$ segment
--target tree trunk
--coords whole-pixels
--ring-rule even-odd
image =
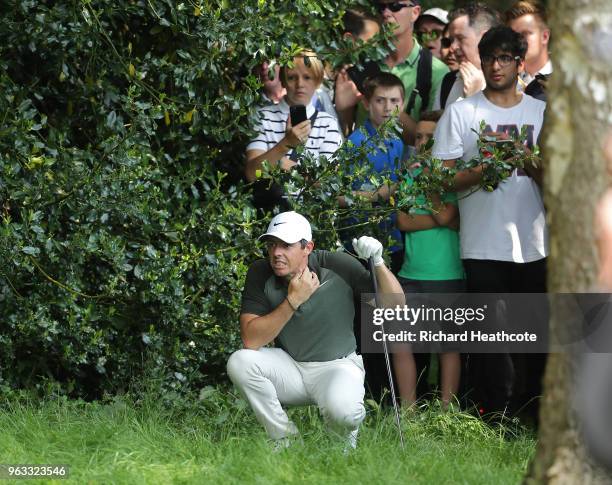
[[[594,223],[596,205],[611,181],[603,155],[602,143],[612,124],[612,3],[608,0],[552,0],[548,3],[553,43],[552,56],[555,72],[551,79],[543,145],[546,172],[545,197],[551,233],[548,282],[550,293],[593,291],[596,287],[598,264]],[[544,380],[544,395],[540,411],[541,418],[537,453],[525,482],[529,484],[542,483],[565,484],[612,483],[609,474],[590,459],[581,436],[573,399],[576,393],[576,370],[580,357],[566,353],[550,355]],[[570,328],[561,328],[563,309],[554,305],[551,309],[551,327],[554,332],[570,332]]]

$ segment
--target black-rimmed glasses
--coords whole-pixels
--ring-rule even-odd
[[[452,44],[454,39],[451,37],[443,37],[441,40],[441,48],[448,49]]]
[[[521,59],[520,56],[514,56],[506,54],[502,54],[497,56],[493,55],[487,55],[481,56],[481,61],[482,65],[488,65],[486,66],[493,65],[497,61],[500,67],[505,67],[514,61],[518,61]]]

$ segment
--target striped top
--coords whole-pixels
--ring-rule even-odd
[[[257,133],[256,137],[248,144],[246,150],[261,150],[265,152],[271,149],[284,138],[290,109],[284,98],[279,104],[264,106],[257,109],[256,118],[257,120],[254,129]],[[306,150],[316,156],[322,155],[328,157],[332,155],[342,144],[342,138],[337,120],[331,115],[323,111],[319,111],[305,146]],[[307,107],[307,118],[311,118],[315,111],[314,106],[310,103]]]

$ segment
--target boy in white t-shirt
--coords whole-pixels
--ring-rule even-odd
[[[461,222],[460,239],[468,292],[484,293],[545,292],[546,271],[545,264],[548,253],[548,234],[545,221],[545,212],[539,185],[541,178],[541,171],[532,165],[516,170],[490,193],[482,189],[476,190],[483,177],[484,164],[461,172],[455,176],[454,187],[458,193]],[[485,34],[479,44],[479,52],[486,83],[485,90],[449,106],[437,126],[432,156],[448,161],[447,165],[454,166],[458,158],[467,161],[478,155],[478,139],[481,122],[485,122],[487,135],[502,139],[519,134],[522,128],[527,130],[527,146],[532,146],[538,139],[542,126],[545,103],[516,92],[517,77],[523,66],[527,45],[523,37],[507,27],[494,27]],[[472,400],[482,413],[504,413],[518,409],[524,401],[539,395],[543,363],[543,357],[527,359],[507,354],[470,354],[467,374]],[[529,360],[529,372],[524,372],[525,360]]]

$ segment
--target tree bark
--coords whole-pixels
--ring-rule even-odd
[[[543,147],[545,158],[545,198],[551,235],[548,284],[550,293],[571,292],[587,292],[596,290],[598,263],[594,225],[595,207],[612,180],[603,156],[602,143],[612,125],[612,3],[608,0],[550,0],[548,4],[553,43],[552,50],[554,73],[550,81]],[[544,380],[544,394],[540,411],[540,425],[538,447],[525,483],[577,484],[612,483],[609,473],[591,460],[583,441],[573,399],[576,393],[576,371],[580,360],[578,354],[550,354]],[[563,318],[564,308],[551,306],[551,329],[553,333],[566,334],[572,330]]]

